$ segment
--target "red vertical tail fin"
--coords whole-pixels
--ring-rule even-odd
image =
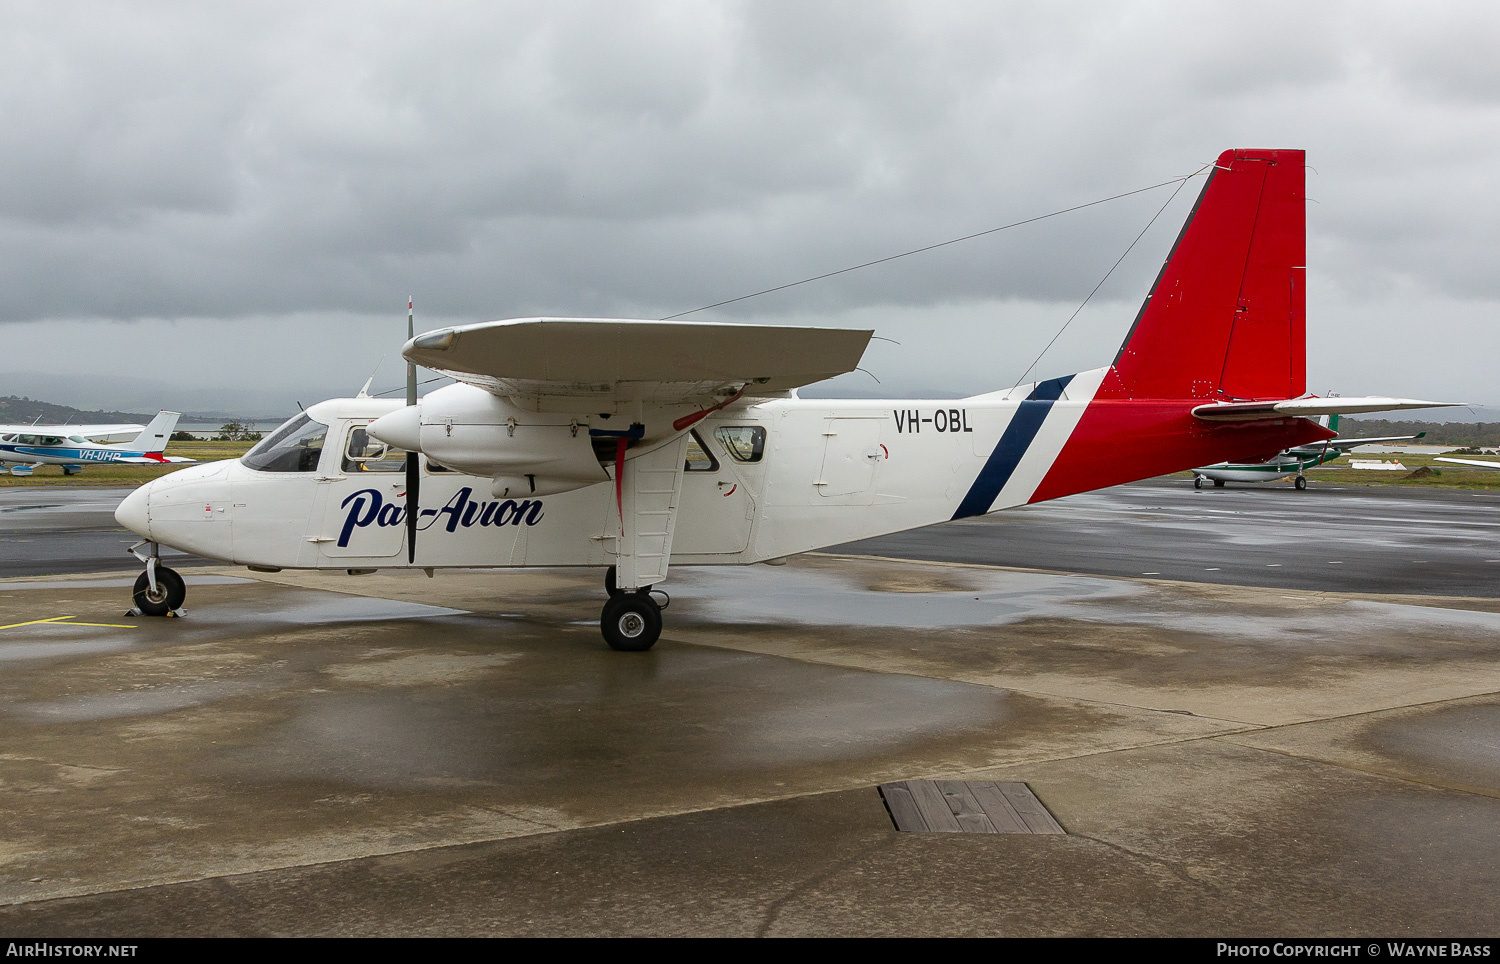
[[[1329,431],[1301,418],[1209,423],[1192,417],[1192,408],[1209,402],[1289,399],[1305,393],[1305,264],[1304,152],[1300,150],[1241,150],[1221,154],[1115,361],[1030,501],[1037,501],[1227,460],[1273,453],[1291,446],[1332,437]]]
[[[1097,398],[1239,400],[1297,397],[1305,393],[1305,179],[1303,150],[1239,150],[1225,151],[1217,161],[1171,253],[1141,309]]]

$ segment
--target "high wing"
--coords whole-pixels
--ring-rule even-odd
[[[1426,432],[1405,436],[1362,438],[1337,438],[1325,443],[1318,443],[1306,447],[1321,449],[1325,446],[1329,448],[1345,451],[1362,445],[1388,443],[1415,440],[1424,437]]]
[[[1313,397],[1296,399],[1240,402],[1219,402],[1197,406],[1191,411],[1194,417],[1209,421],[1243,421],[1308,416],[1353,414],[1408,409],[1461,406],[1462,402],[1441,402],[1389,397],[1351,397],[1321,398]],[[1371,440],[1362,440],[1361,445]]]
[[[1437,457],[1435,461],[1445,462],[1459,464],[1489,468],[1500,469],[1500,463],[1480,461],[1478,460],[1451,458],[1452,457]]]
[[[524,400],[543,411],[586,412],[615,409],[638,402],[669,406],[731,396],[772,397],[855,369],[873,333],[867,330],[642,320],[534,318],[491,322],[436,330],[414,337],[402,350],[406,360],[505,398]]]
[[[97,442],[128,441],[136,437],[146,426],[138,423],[62,424],[36,424],[23,424],[0,425],[0,435],[15,434],[74,436]]]

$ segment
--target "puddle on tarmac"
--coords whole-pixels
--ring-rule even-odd
[[[304,625],[428,618],[468,614],[463,610],[370,597],[302,590],[282,590],[275,593],[275,606],[219,601],[202,609],[190,609],[189,620],[198,625],[219,627],[230,624],[251,629],[263,624],[287,624]]]
[[[27,704],[13,707],[10,712],[21,718],[43,723],[68,723],[158,714],[201,705],[263,689],[268,683],[247,680],[228,680],[224,681],[206,681],[145,690],[88,695],[53,702]]]
[[[0,642],[0,662],[23,660],[52,659],[110,652],[129,648],[132,642],[119,630],[110,638],[96,632],[85,634],[93,638],[77,639],[48,639],[40,640],[33,638],[17,642]],[[37,627],[25,627],[48,630],[48,636],[59,627],[54,623]],[[87,627],[72,627],[83,632]]]
[[[1143,588],[1124,581],[1030,573],[965,571],[976,589],[927,592],[873,592],[861,584],[873,572],[862,568],[846,576],[808,569],[769,573],[747,568],[728,572],[704,569],[688,571],[670,587],[674,598],[692,603],[694,615],[706,621],[731,624],[765,624],[860,625],[923,629],[1012,623],[1036,617],[1078,618],[1084,603],[1137,596]]]
[[[866,588],[875,571],[860,568],[846,574],[807,569],[769,571],[748,568],[729,571],[707,569],[683,570],[670,589],[696,620],[719,625],[765,625],[784,624],[932,629],[1004,625],[1040,617],[1084,622],[1154,626],[1166,630],[1301,646],[1310,638],[1354,640],[1373,628],[1430,634],[1436,631],[1465,635],[1500,633],[1500,613],[1364,601],[1320,600],[1304,606],[1246,612],[1242,606],[1227,607],[1217,599],[1124,581],[1035,573],[976,570],[964,571],[974,589],[925,592],[877,592]]]

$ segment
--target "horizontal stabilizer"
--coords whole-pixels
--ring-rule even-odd
[[[1425,408],[1463,406],[1461,402],[1443,402],[1387,397],[1315,398],[1245,402],[1224,402],[1201,405],[1192,409],[1193,416],[1201,420],[1238,422],[1277,418],[1351,414]]]
[[[114,462],[128,464],[153,465],[194,463],[198,460],[185,457],[151,456],[118,456],[110,460]]]

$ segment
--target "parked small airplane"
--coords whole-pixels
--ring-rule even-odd
[[[1413,440],[1426,436],[1424,432],[1411,436],[1364,438],[1332,438],[1323,442],[1284,450],[1268,458],[1221,463],[1194,469],[1194,488],[1202,489],[1204,481],[1212,481],[1215,487],[1223,487],[1226,482],[1264,482],[1293,476],[1296,490],[1306,489],[1305,470],[1330,462],[1345,455],[1350,449],[1364,445]],[[1339,415],[1321,416],[1316,422],[1332,431],[1338,431]]]
[[[359,398],[326,400],[289,421],[241,458],[182,470],[138,488],[117,507],[116,519],[144,539],[130,550],[146,565],[133,594],[142,613],[164,616],[185,601],[182,577],[159,565],[159,545],[260,570],[476,567],[583,566],[607,568],[601,632],[616,650],[649,650],[662,628],[658,589],[670,566],[775,563],[792,554],[1183,470],[1258,451],[1273,452],[1330,440],[1334,434],[1305,416],[1439,405],[1407,399],[1302,398],[1305,392],[1305,247],[1304,156],[1301,150],[1231,150],[1222,154],[1112,365],[958,400],[820,400],[797,398],[796,388],[856,369],[872,331],[560,317],[503,321],[434,330],[407,341],[407,402]],[[417,400],[413,364],[459,380]]]
[[[0,466],[10,465],[12,475],[29,475],[36,468],[49,464],[61,465],[66,475],[78,474],[85,464],[111,463],[142,464],[192,463],[195,459],[163,456],[163,451],[179,418],[179,413],[165,411],[160,413],[129,442],[123,445],[102,444],[89,439],[90,430],[106,430],[92,434],[114,434],[118,426],[80,426],[34,425],[0,427]]]

